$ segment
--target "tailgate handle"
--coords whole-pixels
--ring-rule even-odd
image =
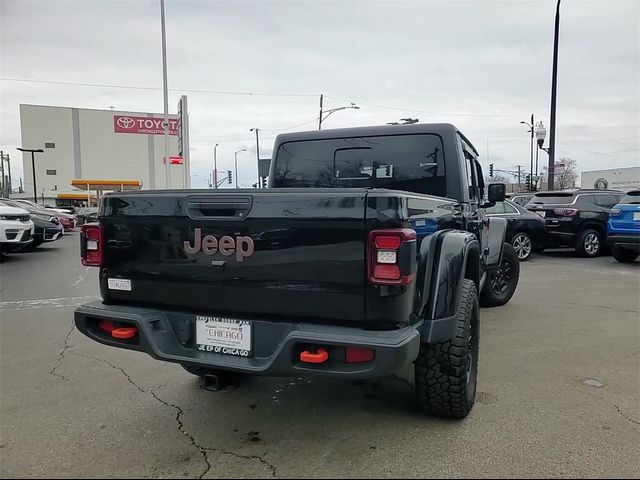
[[[216,196],[212,197],[188,197],[187,210],[191,218],[204,218],[235,219],[240,220],[245,218],[251,209],[252,205],[252,196]]]

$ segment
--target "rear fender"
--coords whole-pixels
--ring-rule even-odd
[[[506,233],[507,223],[506,218],[490,217],[489,220],[488,247],[487,267],[496,267],[500,265]]]
[[[471,278],[479,288],[480,267],[479,252],[479,245],[475,235],[465,231],[449,230],[444,230],[425,238],[421,245],[420,252],[421,269],[423,275],[419,276],[417,286],[419,286],[417,311],[420,318],[425,319],[440,319],[455,316],[460,297],[463,278]]]

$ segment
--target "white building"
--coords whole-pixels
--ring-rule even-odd
[[[624,168],[618,168],[601,170],[587,171],[582,172],[581,177],[581,188],[611,189],[625,191],[635,188],[640,188],[640,167],[628,167]]]
[[[163,114],[158,114],[20,104],[22,148],[43,149],[45,153],[35,153],[35,181],[38,197],[50,200],[82,192],[71,186],[72,182],[77,185],[84,183],[112,185],[116,188],[119,180],[130,184],[137,181],[143,189],[186,188],[190,185],[184,171],[189,168],[178,159],[171,160],[168,165],[169,183],[166,178],[164,158]],[[23,153],[24,191],[32,196],[34,187],[31,153]],[[169,156],[176,156],[178,148],[177,135],[177,116],[170,114]]]

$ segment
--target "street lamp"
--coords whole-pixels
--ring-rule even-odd
[[[247,149],[243,147],[244,148],[242,148],[234,153],[235,161],[235,187],[237,190],[238,186],[238,178],[237,159],[237,154],[244,151],[247,151]]]
[[[251,128],[250,131],[255,131],[256,135],[256,156],[257,166],[258,184],[257,188],[260,188],[260,168],[259,163],[260,165],[259,144],[259,129],[257,128]]]
[[[531,134],[530,149],[530,168],[529,173],[531,174],[533,171],[533,167],[534,145],[534,131],[535,127],[534,118],[534,114],[531,114],[531,123],[529,124],[528,122],[522,121],[519,123],[526,125],[529,129],[526,131]]]
[[[37,153],[44,153],[44,149],[33,149],[21,148],[19,147],[16,149],[22,152],[29,152],[31,153],[32,163],[33,181],[34,191],[34,202],[37,203],[37,193],[36,182],[35,161],[34,154]]]
[[[536,125],[535,132],[537,141],[538,149],[545,150],[550,156],[550,148],[543,147],[546,137],[546,130],[544,126],[542,120]],[[538,150],[536,150],[536,160],[535,171],[536,179],[538,176]],[[548,183],[548,190],[553,190],[553,185]],[[549,179],[553,180],[553,173],[548,173]],[[552,171],[554,166],[550,163],[548,170]]]
[[[355,103],[351,102],[349,106],[345,106],[332,109],[323,112],[323,95],[320,95],[320,103],[319,126],[319,130],[321,130],[321,126],[323,121],[330,115],[335,112],[346,109],[360,109]]]
[[[217,148],[219,145],[217,142],[214,146],[214,162],[213,179],[212,186],[217,189]]]

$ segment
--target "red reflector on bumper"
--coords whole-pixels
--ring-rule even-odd
[[[346,347],[346,363],[358,363],[367,362],[373,360],[375,352],[373,349],[366,348],[352,347]]]
[[[114,329],[115,327],[113,322],[109,320],[101,320],[98,325],[100,329],[108,333],[111,333]]]
[[[328,353],[325,349],[319,348],[316,353],[312,353],[308,351],[304,351],[300,353],[300,361],[307,363],[313,363],[317,364],[326,362],[329,357]]]

